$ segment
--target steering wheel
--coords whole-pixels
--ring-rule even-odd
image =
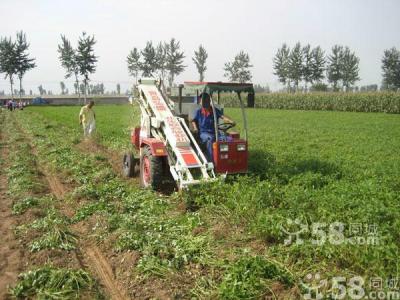
[[[225,122],[223,123],[221,123],[218,125],[218,129],[224,132],[225,132],[230,129],[234,127],[236,125],[235,123]]]

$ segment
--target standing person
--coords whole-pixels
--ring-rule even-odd
[[[84,135],[84,137],[88,137],[94,133],[96,127],[95,122],[95,118],[96,118],[94,110],[92,109],[94,105],[94,101],[92,99],[89,103],[81,108],[79,116],[80,123],[83,127]]]

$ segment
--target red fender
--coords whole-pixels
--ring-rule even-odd
[[[131,143],[134,145],[136,149],[139,149],[140,147],[140,135],[141,127],[135,127],[131,132]]]
[[[163,142],[158,139],[154,138],[142,138],[140,142],[140,147],[142,147],[146,145],[150,147],[152,155],[155,156],[167,156],[167,153],[166,148]]]

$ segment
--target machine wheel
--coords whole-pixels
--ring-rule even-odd
[[[162,157],[157,157],[152,155],[151,150],[148,146],[142,147],[142,153],[140,159],[140,185],[145,188],[151,188],[155,190],[160,190],[163,178],[163,161]]]
[[[130,152],[128,152],[124,154],[123,160],[123,164],[122,169],[123,167],[123,173],[125,177],[133,177],[135,173],[135,167],[137,163],[137,159],[135,159],[133,154]]]

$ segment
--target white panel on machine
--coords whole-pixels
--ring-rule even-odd
[[[187,136],[181,125],[172,114],[156,86],[152,85],[142,85],[142,89],[156,117],[160,122],[164,122],[166,135],[172,145],[179,147],[182,146],[190,146],[190,141]]]

